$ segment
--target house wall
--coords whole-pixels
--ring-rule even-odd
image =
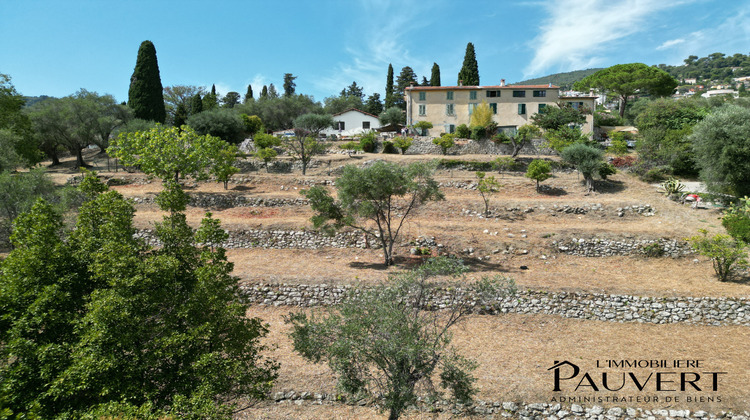
[[[563,99],[559,95],[559,88],[543,86],[500,86],[472,87],[461,86],[431,87],[422,88],[416,87],[408,88],[405,93],[407,125],[412,125],[419,121],[430,121],[434,127],[429,130],[429,135],[436,136],[449,131],[451,124],[455,127],[462,124],[470,125],[470,104],[479,104],[484,101],[490,104],[496,104],[497,112],[492,119],[501,127],[518,127],[531,123],[531,116],[538,112],[541,104],[548,106],[556,106],[557,102]],[[584,102],[590,109],[594,109],[594,97],[576,97],[573,101]],[[590,116],[590,123],[583,127],[584,132],[593,132],[593,116]],[[513,97],[513,91],[525,91],[525,97]],[[518,104],[524,104],[526,108],[526,114],[519,114]],[[500,97],[487,97],[487,91],[499,92]],[[534,90],[544,92],[545,97],[533,97]],[[447,114],[447,104],[453,104],[453,115]],[[452,92],[453,100],[448,99],[448,92]],[[424,107],[424,114],[420,114],[420,105]],[[476,99],[472,99],[471,92],[476,92]],[[420,99],[420,93],[424,93],[424,99]]]
[[[348,111],[334,116],[333,117],[334,122],[343,121],[345,126],[343,131],[332,129],[325,130],[321,133],[328,135],[334,134],[339,135],[347,135],[350,133],[363,132],[363,126],[363,122],[369,122],[370,126],[369,130],[364,130],[365,131],[373,130],[381,127],[381,125],[377,117],[355,111]]]

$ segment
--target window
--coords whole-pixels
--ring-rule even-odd
[[[420,104],[419,106],[418,104],[418,109],[419,115],[423,116],[426,115],[426,105],[422,104]]]
[[[577,110],[583,107],[584,105],[584,103],[582,102],[570,102],[572,108]]]
[[[520,90],[514,90],[513,93],[513,97],[522,97],[520,98],[526,97],[526,91]]]
[[[546,97],[546,90],[534,90],[533,93],[533,97]]]
[[[446,115],[454,115],[454,104],[446,104]]]
[[[501,97],[501,91],[499,90],[490,90],[486,91],[486,97]]]
[[[447,131],[450,135],[451,134],[455,133],[455,125],[451,124],[448,124],[446,128],[446,133]]]
[[[490,103],[489,106],[492,112],[492,114],[497,114],[497,103]]]
[[[422,101],[426,100],[426,92],[419,92],[419,100]]]
[[[454,98],[454,92],[452,91],[448,91],[446,95],[446,99],[449,100],[453,100]]]
[[[469,106],[468,107],[469,115],[472,115],[473,111],[477,106],[479,104],[475,103],[471,103],[467,105]]]
[[[370,129],[370,122],[368,121],[363,121],[362,124],[362,128],[366,130]]]
[[[345,130],[345,122],[343,121],[338,121],[334,123],[337,130],[341,131]]]
[[[477,92],[475,91],[470,91],[469,94],[469,99],[472,100],[476,100],[477,98]]]
[[[539,104],[538,107],[538,112],[540,113],[545,109],[547,105],[545,104]]]
[[[518,114],[521,115],[525,115],[526,113],[526,104],[518,104]]]

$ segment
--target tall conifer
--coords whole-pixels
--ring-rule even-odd
[[[394,106],[395,101],[394,94],[394,74],[392,64],[389,64],[387,76],[385,96],[385,108],[387,109]]]
[[[473,44],[470,41],[467,46],[462,68],[458,74],[458,82],[466,86],[479,86],[479,80],[478,65]]]
[[[128,99],[128,106],[133,110],[135,118],[154,121],[163,124],[166,118],[166,113],[160,76],[155,48],[151,41],[146,40],[142,42],[139,49],[135,68],[130,83]]]
[[[433,63],[433,65],[431,73],[430,85],[433,86],[441,86],[440,73],[440,69],[438,64],[437,63]]]
[[[248,85],[244,100],[245,104],[246,103],[250,100],[253,99],[253,93],[252,86],[250,85]]]

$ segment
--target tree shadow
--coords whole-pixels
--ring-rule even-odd
[[[594,186],[595,184],[595,191],[600,193],[607,194],[611,194],[618,193],[623,191],[627,188],[624,182],[620,181],[612,180],[596,180]]]
[[[551,187],[543,185],[541,185],[538,192],[541,194],[549,196],[563,196],[569,194],[564,189],[556,187]]]
[[[256,189],[256,187],[254,186],[247,186],[241,185],[237,185],[232,188],[233,191],[248,191]]]
[[[480,260],[473,258],[463,258],[464,264],[468,268],[470,273],[497,272],[507,273],[511,271],[506,267],[499,263],[493,263],[488,261]]]

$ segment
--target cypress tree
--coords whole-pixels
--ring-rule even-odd
[[[433,65],[431,73],[430,85],[433,86],[441,86],[440,73],[440,69],[438,64],[437,63],[433,63]]]
[[[134,71],[130,83],[128,99],[128,106],[133,110],[135,118],[154,121],[163,124],[166,118],[166,113],[163,95],[163,90],[161,82],[155,48],[151,41],[145,40],[140,46]]]
[[[212,84],[211,93],[212,95],[216,96],[216,91],[215,84]]]
[[[199,113],[203,111],[203,106],[202,99],[199,93],[196,93],[191,99],[191,104],[190,102],[191,110],[191,115],[194,115]]]
[[[462,68],[458,74],[458,79],[464,86],[479,86],[479,80],[478,65],[473,44],[470,41],[467,46]]]
[[[420,81],[420,86],[431,86],[429,81],[427,80],[426,76],[423,76],[422,79],[421,83]]]
[[[387,109],[393,107],[395,102],[394,93],[394,76],[392,64],[389,64],[387,76],[386,86],[385,93],[385,108]]]
[[[177,106],[175,111],[174,122],[174,127],[180,127],[187,123],[188,113],[186,106],[181,102]]]
[[[245,95],[244,101],[246,104],[249,100],[253,99],[253,93],[252,86],[250,85],[248,85],[246,94]]]
[[[268,97],[268,89],[266,85],[264,85],[261,92],[261,97]]]

